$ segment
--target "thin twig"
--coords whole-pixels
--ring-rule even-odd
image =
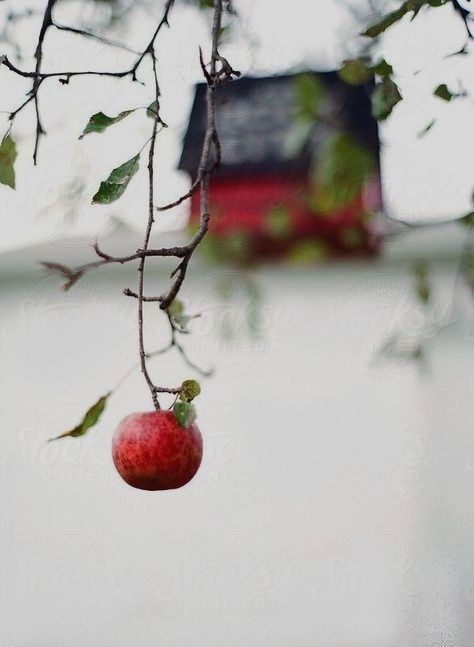
[[[208,85],[206,95],[206,127],[197,178],[190,192],[200,187],[200,221],[198,229],[186,246],[156,249],[149,248],[154,219],[154,157],[157,134],[163,122],[159,113],[159,100],[160,92],[157,74],[157,64],[154,46],[156,38],[161,28],[168,23],[168,17],[175,0],[168,0],[162,17],[149,43],[130,70],[123,72],[108,72],[104,75],[119,77],[130,75],[136,81],[136,71],[146,56],[150,57],[153,69],[156,110],[153,115],[153,129],[149,142],[148,165],[148,219],[142,248],[127,256],[112,256],[102,251],[96,242],[93,248],[100,259],[72,269],[58,263],[44,262],[45,267],[59,272],[65,279],[64,289],[68,289],[89,270],[116,263],[122,264],[138,260],[138,288],[136,293],[126,288],[123,294],[136,298],[138,303],[138,327],[140,367],[151,394],[155,409],[160,410],[158,393],[178,394],[180,389],[155,386],[147,367],[147,360],[155,354],[146,352],[144,334],[144,302],[159,302],[160,308],[166,313],[170,327],[171,339],[169,345],[158,354],[175,347],[189,367],[203,375],[210,375],[211,371],[203,370],[190,360],[185,349],[177,338],[178,334],[184,334],[187,330],[181,330],[173,320],[168,308],[176,297],[185,279],[189,263],[195,250],[207,233],[210,219],[209,182],[210,173],[220,162],[221,150],[216,125],[216,91],[220,83],[239,75],[219,53],[218,48],[224,0],[214,0],[214,11],[211,60],[208,72],[200,52],[200,58]],[[173,281],[168,291],[159,297],[145,296],[144,291],[146,259],[151,256],[170,256],[182,259],[171,275]],[[21,72],[6,59],[2,62],[21,75],[34,78],[35,96],[42,81],[53,76],[65,76],[67,83],[71,76],[90,74],[98,75],[102,72],[41,73],[39,64],[34,73]],[[15,116],[28,102],[27,100],[14,114]],[[50,16],[46,24],[52,25]],[[175,203],[183,202],[185,196]],[[51,7],[56,0],[50,0]],[[37,58],[41,62],[41,52]]]
[[[36,66],[34,71],[28,71],[22,70],[15,65],[5,56],[2,61],[2,64],[12,71],[21,76],[26,78],[41,79],[45,79],[57,77],[64,77],[68,80],[75,76],[94,75],[115,77],[120,78],[131,75],[134,81],[136,78],[136,73],[141,63],[147,55],[152,52],[154,43],[163,26],[169,25],[169,14],[174,4],[175,0],[167,0],[162,18],[159,23],[151,39],[145,48],[139,55],[132,67],[126,70],[114,72],[110,71],[85,70],[77,71],[65,71],[43,72]],[[49,0],[44,19],[47,28],[53,24],[50,10],[48,17],[48,8],[51,9],[57,0]],[[44,37],[44,32],[41,38],[41,44]]]
[[[122,78],[130,75],[136,70],[135,65],[131,68],[126,70],[113,72],[114,71],[86,70],[72,71],[68,70],[49,72],[26,71],[19,68],[9,60],[7,56],[2,59],[2,64],[16,74],[25,78],[39,79],[43,80],[53,78],[63,77],[60,81],[67,84],[70,78],[78,76],[105,76],[118,78]]]
[[[169,15],[174,4],[175,0],[167,0],[162,17],[156,28],[154,33],[146,48],[143,51],[138,58],[132,69],[132,76],[135,81],[135,73],[143,60],[147,54],[150,54],[156,63],[154,52],[154,44],[157,37],[159,33],[164,26],[169,26]],[[156,74],[155,76],[155,82],[156,80]]]
[[[206,95],[207,111],[207,122],[202,153],[196,178],[187,192],[176,200],[165,205],[157,207],[157,211],[164,211],[178,206],[193,195],[198,188],[202,188],[203,179],[219,166],[221,159],[221,147],[216,127],[215,116],[216,107],[214,91],[222,81],[231,80],[233,76],[240,77],[240,72],[233,69],[227,60],[219,54],[218,49],[222,18],[222,2],[215,2],[212,38],[212,49],[210,69],[208,73],[203,56],[202,49],[199,47],[199,58],[202,71],[208,86]],[[215,154],[215,160],[210,164],[212,150]],[[222,64],[217,70],[217,63]]]
[[[136,55],[140,55],[141,53],[125,45],[96,34],[83,29],[77,28],[70,26],[59,24],[53,21],[53,25],[57,30],[71,33],[95,40],[104,44],[111,47],[118,48]]]
[[[96,244],[94,248],[96,252],[101,258],[101,260],[93,261],[89,263],[73,268],[68,267],[62,264],[48,261],[41,261],[40,264],[46,269],[55,271],[60,273],[66,280],[62,287],[66,290],[70,289],[84,274],[90,270],[95,269],[111,264],[123,264],[147,257],[175,257],[179,258],[184,256],[187,248],[179,247],[139,250],[135,253],[127,256],[111,256],[101,251]]]
[[[173,273],[174,280],[168,292],[161,297],[160,309],[166,310],[176,297],[185,279],[190,260],[195,250],[208,231],[210,216],[209,179],[211,172],[220,164],[221,150],[216,124],[216,92],[220,83],[240,74],[231,67],[227,60],[219,54],[219,40],[221,31],[223,4],[222,0],[214,0],[214,14],[212,32],[212,44],[210,70],[207,70],[203,60],[202,50],[200,48],[200,60],[202,69],[207,82],[206,99],[206,127],[202,151],[197,176],[197,180],[184,199],[199,186],[200,190],[200,221],[198,230],[188,245],[186,254]],[[211,160],[214,152],[215,159]]]
[[[177,387],[173,388],[165,387],[159,387],[155,386],[154,389],[155,394],[158,393],[178,394],[181,392],[181,388]]]
[[[171,275],[175,278],[168,292],[159,298],[161,309],[166,311],[176,297],[184,281],[190,260],[195,250],[208,230],[209,216],[209,175],[216,162],[211,165],[211,155],[214,150],[218,164],[220,160],[220,149],[216,125],[216,110],[215,91],[222,78],[229,79],[234,72],[228,63],[219,56],[218,47],[222,17],[222,0],[214,0],[214,16],[212,34],[212,50],[210,71],[206,77],[208,84],[206,96],[207,114],[206,129],[198,174],[200,179],[201,201],[200,227],[185,249],[183,259]],[[139,278],[137,295],[138,307],[139,342],[141,369],[150,390],[155,408],[161,408],[156,393],[165,392],[172,393],[176,391],[154,386],[146,365],[146,356],[143,329],[144,279],[145,256],[141,257],[139,268]],[[143,251],[147,251],[154,220],[153,180],[154,176],[154,153],[156,134],[159,116],[155,115],[154,127],[151,141],[148,166],[149,182],[149,211]],[[171,345],[175,346],[192,367],[199,370],[187,357],[184,349],[176,340],[176,330],[169,313],[167,313],[171,328],[172,338]],[[153,45],[155,36],[154,36],[149,50],[152,60],[155,83],[155,96],[157,108],[159,108],[159,88],[156,70],[156,62]],[[217,71],[217,64],[220,60],[222,68]],[[128,296],[132,295],[131,291],[125,291]],[[164,23],[163,19],[157,30]]]
[[[45,133],[41,120],[39,108],[39,101],[38,92],[43,79],[39,76],[43,57],[43,45],[47,30],[52,24],[52,10],[57,0],[48,0],[38,38],[38,42],[35,52],[35,58],[36,62],[35,69],[36,76],[34,77],[33,86],[30,93],[33,97],[36,117],[36,123],[35,142],[33,156],[34,165],[36,166],[40,136]],[[27,104],[25,103],[23,107]]]
[[[193,195],[199,186],[201,178],[198,176],[196,180],[192,183],[191,187],[188,192],[182,195],[181,197],[174,201],[165,205],[156,207],[157,211],[165,211],[178,206]]]
[[[209,377],[214,373],[213,369],[204,369],[199,366],[190,359],[187,352],[181,344],[175,341],[173,345],[178,351],[185,362],[189,367],[204,377]]]
[[[143,255],[140,260],[138,271],[139,272],[138,291],[138,318],[139,340],[139,348],[141,369],[150,390],[153,402],[156,410],[160,409],[156,388],[149,374],[146,363],[146,354],[144,341],[143,318],[144,269],[146,257]],[[153,119],[153,126],[152,135],[150,143],[148,163],[148,219],[144,241],[142,249],[145,253],[147,251],[154,222],[154,153],[159,121],[158,110]],[[158,106],[159,90],[157,77],[155,53],[152,45],[151,55],[155,84],[155,100]]]
[[[61,83],[68,84],[70,79],[77,76],[102,76],[116,78],[131,76],[133,81],[137,80],[136,73],[141,63],[147,55],[152,55],[155,41],[163,26],[169,25],[168,19],[175,0],[167,0],[162,17],[151,39],[130,68],[122,71],[104,71],[90,70],[41,72],[43,45],[46,32],[50,26],[69,31],[81,32],[85,36],[86,32],[63,26],[59,26],[53,21],[52,10],[57,0],[49,0],[46,7],[35,53],[36,63],[34,71],[27,71],[23,70],[10,61],[5,55],[0,62],[11,71],[24,78],[33,78],[33,86],[26,101],[18,108],[10,113],[10,122],[33,100],[36,114],[36,130],[34,154],[34,161],[36,165],[40,137],[44,132],[39,113],[39,107],[38,90],[45,79],[58,78]],[[87,33],[92,38],[93,34]]]
[[[109,391],[114,394],[126,381],[133,373],[136,369],[140,368],[140,361],[131,366],[121,377],[116,384],[114,388]],[[147,360],[151,360],[165,353],[171,349],[171,344],[169,344],[161,349],[147,353],[146,358]]]

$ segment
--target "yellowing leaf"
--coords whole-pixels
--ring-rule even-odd
[[[358,85],[363,85],[373,77],[373,71],[364,59],[360,58],[345,60],[341,68],[338,72],[339,77],[346,83],[357,86]]]
[[[102,397],[93,405],[88,409],[79,425],[71,430],[50,439],[51,441],[67,437],[78,437],[86,434],[88,430],[98,422],[105,408],[107,400],[111,393],[109,393]]]
[[[201,388],[199,384],[196,380],[185,380],[181,385],[179,397],[182,401],[186,402],[190,402],[201,393]]]
[[[2,141],[0,147],[0,183],[9,186],[13,189],[15,189],[15,178],[14,163],[17,156],[16,145],[14,141],[10,135],[7,135]]]

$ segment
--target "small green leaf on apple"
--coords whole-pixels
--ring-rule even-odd
[[[179,401],[174,404],[173,411],[175,417],[181,427],[186,428],[192,425],[192,423],[196,420],[197,416],[196,408],[192,403],[188,402]]]

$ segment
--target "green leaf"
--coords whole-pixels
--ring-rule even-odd
[[[168,306],[167,310],[169,314],[171,317],[183,314],[184,312],[184,304],[181,300],[177,299],[176,299],[172,301],[172,303]]]
[[[313,131],[315,123],[314,120],[304,120],[298,119],[291,124],[284,142],[284,153],[287,158],[291,159],[300,154],[305,145],[307,144]]]
[[[94,114],[90,119],[87,125],[79,139],[82,139],[86,134],[91,133],[101,133],[105,131],[108,127],[120,121],[126,117],[135,110],[128,110],[120,113],[114,117],[110,117],[101,112]]]
[[[81,422],[76,427],[71,430],[50,439],[48,440],[51,441],[67,437],[77,437],[85,435],[89,429],[97,423],[101,416],[105,408],[108,398],[112,393],[107,393],[106,395],[101,397],[95,404],[91,406],[85,414]]]
[[[302,265],[320,262],[328,258],[330,252],[326,243],[321,240],[311,239],[309,240],[302,240],[295,243],[288,254],[288,261],[293,264]]]
[[[464,227],[465,227],[469,230],[474,228],[474,211],[465,215],[458,220],[459,224],[460,224]]]
[[[419,261],[413,265],[414,287],[415,293],[418,299],[423,305],[427,305],[431,300],[431,290],[428,278],[428,264],[424,261]]]
[[[283,207],[274,207],[267,215],[265,221],[265,227],[270,236],[277,239],[282,239],[286,238],[291,234],[292,226],[291,216],[287,209]]]
[[[418,284],[417,287],[417,295],[420,301],[424,304],[430,303],[429,302],[431,297],[430,294],[430,290],[428,285],[426,284]]]
[[[432,128],[435,124],[436,123],[436,119],[434,119],[426,125],[418,134],[417,137],[420,138],[427,134]]]
[[[390,77],[393,73],[393,68],[385,59],[381,59],[379,62],[371,67],[372,71],[379,76],[384,77]]]
[[[374,163],[373,155],[365,149],[352,136],[339,132],[332,135],[322,150],[315,169],[315,179],[318,193],[322,194],[324,201],[331,209],[345,204],[354,198],[359,193],[373,169]],[[321,204],[316,197],[316,208],[325,211]]]
[[[175,299],[170,305],[167,310],[172,323],[175,328],[179,332],[184,333],[188,332],[187,326],[189,322],[193,319],[197,318],[200,315],[189,315],[185,314],[185,310],[183,302],[177,299]]]
[[[463,270],[463,275],[468,287],[471,291],[471,293],[474,297],[474,253],[468,251],[468,253],[463,264],[464,265]]]
[[[250,261],[254,253],[254,241],[248,233],[231,230],[227,234],[220,233],[219,235],[211,233],[206,234],[199,246],[200,253],[205,257],[208,262],[227,265],[232,264],[243,266],[247,265]]]
[[[434,91],[434,95],[445,101],[449,102],[455,95],[448,88],[446,84],[441,84],[437,86],[437,87]]]
[[[15,189],[15,178],[14,163],[17,156],[16,145],[14,141],[10,135],[8,135],[2,139],[0,147],[0,184],[3,184]]]
[[[368,28],[361,35],[367,36],[371,38],[375,38],[384,32],[384,31],[404,17],[407,12],[410,11],[410,2],[408,1],[402,4],[400,8],[392,12],[385,16],[379,21]]]
[[[376,86],[371,96],[372,106],[372,116],[378,120],[384,120],[390,115],[393,109],[402,99],[402,97],[397,86],[390,78],[386,78]]]
[[[188,402],[179,401],[174,404],[173,411],[176,419],[180,426],[186,428],[190,426],[196,419],[197,415],[195,407],[192,403]]]
[[[367,60],[362,58],[355,58],[357,59],[344,60],[341,68],[338,72],[339,77],[346,83],[356,86],[365,84],[368,81],[373,77],[373,69],[367,64]]]
[[[230,25],[225,25],[221,27],[219,37],[220,43],[224,39],[231,30],[232,26],[232,25],[228,24]]]
[[[154,100],[147,108],[146,113],[148,117],[155,119],[159,114],[159,104],[157,100]]]
[[[383,17],[382,19],[368,28],[362,35],[374,38],[378,36],[401,19],[409,12],[413,12],[412,19],[415,18],[422,8],[427,5],[433,7],[438,7],[446,4],[447,0],[405,0],[399,8]]]
[[[201,388],[199,383],[195,380],[185,380],[182,384],[180,388],[180,392],[179,397],[183,402],[190,402],[201,393]]]
[[[347,83],[353,85],[362,85],[374,77],[375,74],[382,77],[389,77],[393,72],[393,67],[384,59],[382,59],[377,63],[371,66],[367,58],[357,58],[344,61],[342,67],[338,73],[341,79]]]
[[[107,180],[101,182],[99,189],[92,199],[92,204],[109,204],[120,198],[125,191],[131,179],[137,173],[139,166],[139,154],[120,166],[112,170]]]
[[[315,121],[322,102],[326,95],[326,91],[323,82],[313,74],[305,74],[298,74],[294,79],[294,84],[298,105],[298,118],[304,120]]]

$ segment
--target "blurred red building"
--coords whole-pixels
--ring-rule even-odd
[[[216,247],[220,247],[226,257],[230,249],[249,258],[292,256],[313,257],[332,255],[372,254],[378,250],[379,241],[371,226],[371,215],[381,209],[381,198],[378,127],[372,116],[368,88],[351,86],[343,82],[334,71],[301,75],[241,79],[224,84],[218,90],[217,122],[222,149],[222,162],[211,178],[211,202],[212,214],[210,233]],[[198,84],[179,166],[194,178],[197,171],[205,130],[205,84]],[[199,192],[195,192],[191,202],[191,224],[199,219]]]

